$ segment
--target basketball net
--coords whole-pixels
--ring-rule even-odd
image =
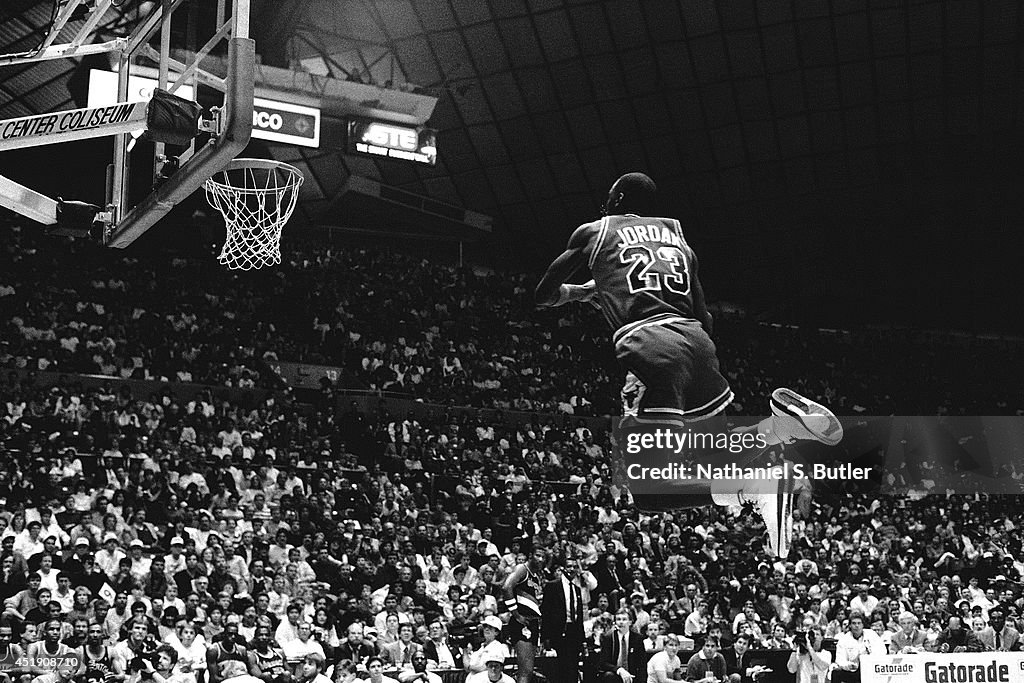
[[[226,239],[217,260],[231,270],[251,270],[281,263],[280,242],[282,229],[294,210],[304,178],[299,170],[285,163],[261,159],[234,159],[229,166],[205,182],[207,201],[223,215],[226,228]]]

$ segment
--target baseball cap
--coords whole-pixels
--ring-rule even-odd
[[[184,545],[184,542],[183,538],[179,536],[176,536],[171,539],[170,545]]]
[[[75,542],[75,546],[80,546],[89,547],[90,545],[89,540],[84,537],[78,537]]]
[[[142,541],[138,539],[134,539],[130,542],[129,547],[133,548],[136,547],[144,547],[144,545]]]
[[[495,663],[504,664],[504,661],[498,655],[492,654],[488,654],[485,659],[485,664]]]
[[[108,532],[104,537],[104,542],[112,541],[118,541],[118,535],[114,532]]]
[[[494,615],[489,615],[482,620],[482,625],[493,628],[499,631],[502,631],[503,625],[501,619]]]

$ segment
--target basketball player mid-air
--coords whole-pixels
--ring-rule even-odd
[[[536,289],[536,301],[540,307],[553,307],[572,302],[588,302],[600,309],[612,328],[616,357],[627,374],[622,392],[624,416],[619,426],[681,427],[721,414],[733,399],[733,393],[721,373],[711,337],[712,318],[707,309],[700,281],[695,253],[686,242],[678,219],[656,217],[656,184],[643,173],[627,173],[612,185],[603,209],[604,217],[575,229],[564,252],[553,261]],[[765,520],[771,552],[784,559],[789,553],[793,504],[797,495],[796,482],[790,478],[772,482],[691,480],[674,482],[674,489],[689,494],[696,488],[700,495],[680,495],[678,505],[662,500],[658,506],[691,507],[715,502],[732,508],[751,502]],[[759,442],[767,446],[803,439],[835,445],[842,439],[842,426],[831,410],[788,389],[779,388],[771,396],[772,415],[749,429],[762,437]],[[588,269],[593,279],[583,285],[565,284],[582,269]]]

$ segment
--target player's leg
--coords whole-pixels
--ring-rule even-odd
[[[688,429],[700,424],[709,432],[725,430],[721,413],[733,397],[728,383],[720,372],[713,342],[696,322],[680,322],[642,327],[617,340],[616,349],[620,361],[627,369],[627,379],[623,391],[624,416],[619,430],[639,427]],[[772,551],[784,557],[788,552],[793,509],[799,499],[809,509],[809,489],[807,480],[732,480],[695,477],[671,481],[671,495],[634,495],[640,508],[651,509],[698,507],[712,502],[734,508],[749,502],[764,517]],[[776,389],[771,398],[771,416],[745,429],[759,435],[758,443],[768,447],[804,439],[835,445],[842,437],[842,427],[834,415],[823,406],[788,389]],[[766,447],[749,449],[739,457],[734,453],[710,450],[686,453],[687,458],[711,464],[740,461],[739,466],[756,466]]]
[[[514,649],[517,662],[517,673],[516,677],[517,683],[531,683],[534,669],[537,646],[531,640],[521,639],[514,643]]]

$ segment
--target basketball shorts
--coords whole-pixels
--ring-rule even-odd
[[[540,641],[540,620],[524,620],[524,623],[512,617],[505,628],[505,633],[510,644],[514,646],[518,642],[527,642],[539,647]]]
[[[645,421],[685,423],[707,418],[722,412],[733,399],[733,393],[720,371],[714,343],[698,321],[674,316],[658,316],[622,327],[614,336],[616,357],[627,373],[622,393],[624,417]]]

